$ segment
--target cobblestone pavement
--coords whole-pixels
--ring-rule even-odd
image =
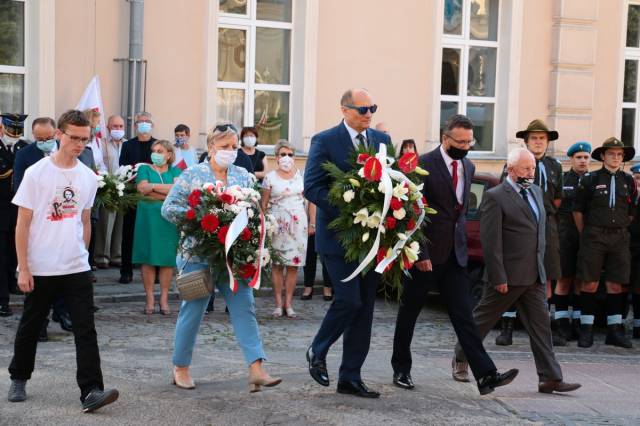
[[[170,385],[171,355],[175,316],[152,315],[150,321],[142,314],[143,302],[102,303],[96,317],[105,383],[120,390],[121,396],[117,403],[91,415],[81,415],[76,384],[73,336],[60,330],[57,324],[50,325],[50,342],[39,344],[35,373],[27,388],[29,397],[26,403],[8,403],[5,398],[9,382],[7,368],[12,354],[12,344],[19,315],[0,319],[0,425],[65,424],[123,424],[212,424],[273,425],[346,424],[350,425],[487,424],[640,424],[640,341],[636,340],[634,349],[626,350],[604,346],[604,335],[597,335],[595,347],[579,351],[574,345],[556,349],[566,380],[583,383],[583,388],[570,395],[545,395],[537,393],[537,380],[526,334],[522,331],[516,332],[514,346],[504,348],[493,345],[496,330],[486,339],[487,347],[500,369],[519,368],[522,372],[512,384],[484,397],[479,395],[474,385],[454,382],[450,376],[450,359],[455,338],[446,313],[436,297],[432,297],[422,314],[415,332],[413,377],[418,387],[413,391],[404,391],[391,385],[390,357],[397,304],[379,300],[376,307],[371,349],[363,371],[365,382],[383,394],[379,400],[368,400],[336,394],[334,386],[341,355],[341,343],[337,342],[328,356],[328,366],[333,382],[329,389],[315,384],[307,373],[304,353],[329,304],[317,296],[311,301],[295,301],[299,319],[274,319],[269,316],[273,306],[271,297],[257,297],[258,316],[268,358],[267,367],[270,374],[283,377],[283,385],[251,395],[246,388],[247,372],[224,310],[224,300],[216,299],[216,311],[205,318],[197,344],[192,369],[197,388],[191,391],[180,390]],[[172,307],[175,312],[179,305],[174,301]]]

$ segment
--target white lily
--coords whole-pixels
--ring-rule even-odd
[[[409,188],[405,187],[404,183],[400,183],[394,187],[393,190],[393,196],[397,198],[402,200],[406,200],[408,199],[407,194],[409,192]]]
[[[355,224],[356,224],[360,223],[363,227],[367,226],[367,222],[369,218],[368,212],[366,208],[362,208],[357,212],[353,214],[355,216],[354,223]]]
[[[393,211],[393,215],[396,219],[400,220],[404,219],[406,215],[406,210],[403,208],[399,208],[401,209],[395,210]]]
[[[346,203],[350,203],[355,197],[355,192],[352,190],[348,190],[344,192],[343,197],[343,198]]]
[[[125,187],[125,184],[121,182],[120,182],[116,185],[116,189],[119,191],[124,191]]]
[[[100,188],[104,188],[102,187],[106,186],[106,182],[103,180],[98,180],[98,182],[97,187]]]
[[[399,240],[406,240],[408,238],[406,234],[402,233],[398,233],[397,236]]]
[[[420,246],[418,242],[416,241],[412,241],[409,245],[409,246],[414,252],[419,253],[420,251]]]
[[[413,263],[417,261],[418,259],[418,253],[411,248],[410,246],[408,247],[405,246],[404,248],[404,252],[409,262]]]
[[[367,221],[367,226],[370,228],[377,228],[380,224],[382,219],[381,212],[377,211],[370,215]]]

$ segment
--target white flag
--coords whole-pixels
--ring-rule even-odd
[[[89,109],[97,110],[100,114],[100,131],[96,135],[98,139],[103,139],[103,135],[106,135],[106,129],[104,111],[101,94],[99,77],[96,74],[92,79],[85,90],[79,102],[76,107],[77,110],[83,111]]]

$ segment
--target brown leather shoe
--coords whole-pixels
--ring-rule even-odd
[[[468,367],[468,362],[464,361],[458,361],[454,356],[452,360],[452,376],[454,380],[461,382],[469,382]]]
[[[195,385],[190,375],[189,371],[189,367],[174,367],[173,374],[173,384],[182,389],[194,389]]]
[[[548,381],[539,382],[539,387],[538,389],[540,393],[567,392],[570,392],[576,390],[581,387],[581,384],[575,383],[567,383],[561,380],[554,380]]]

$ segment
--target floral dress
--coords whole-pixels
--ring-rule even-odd
[[[262,187],[271,191],[267,209],[267,213],[273,216],[277,224],[272,240],[272,245],[281,258],[281,264],[288,266],[304,266],[306,256],[307,238],[307,217],[305,209],[303,193],[303,178],[298,170],[291,179],[283,179],[275,170],[268,173],[263,180]]]

